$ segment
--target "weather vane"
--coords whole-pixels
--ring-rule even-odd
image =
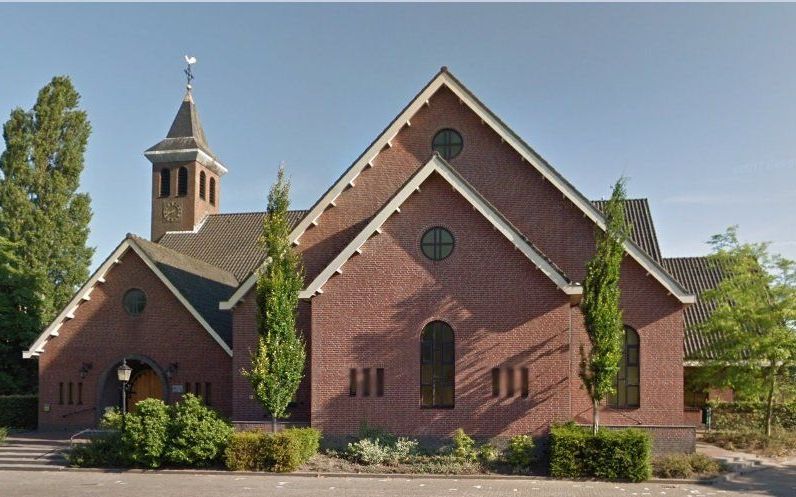
[[[187,78],[187,89],[189,90],[192,88],[191,83],[194,78],[192,71],[192,65],[196,63],[197,61],[196,57],[192,56],[185,55],[184,58],[187,64],[187,66],[184,72]]]

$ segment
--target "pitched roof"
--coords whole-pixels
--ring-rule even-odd
[[[158,244],[207,263],[230,273],[240,282],[246,279],[263,261],[263,252],[258,242],[262,229],[265,212],[251,212],[247,213],[216,214],[209,215],[196,232],[168,232],[159,240]],[[295,210],[287,214],[292,229],[307,212],[302,210]]]
[[[359,251],[375,233],[380,233],[381,226],[395,213],[400,211],[401,205],[433,174],[438,174],[461,195],[505,237],[519,250],[561,290],[567,295],[576,296],[582,293],[580,285],[574,283],[537,248],[493,206],[485,199],[441,157],[435,153],[428,162],[413,175],[373,217],[357,236],[336,256],[300,294],[300,298],[310,298],[319,293],[326,282],[336,274],[342,273],[342,268],[349,258]],[[242,287],[234,295],[238,297],[247,290]],[[225,302],[222,307],[229,308]]]
[[[236,278],[229,272],[179,252],[133,235],[129,235],[168,279],[202,316],[231,349],[232,347],[232,323],[230,313],[219,310],[218,302],[225,300],[233,294],[238,285]]]
[[[224,299],[234,291],[237,281],[230,273],[136,236],[129,233],[116,248],[75,294],[72,299],[23,354],[23,358],[30,358],[41,354],[50,338],[59,336],[59,330],[63,323],[74,318],[82,303],[89,300],[96,285],[104,283],[107,274],[115,264],[120,263],[123,255],[130,251],[136,253],[152,272],[171,292],[217,343],[231,356],[232,350],[231,317],[226,313],[218,310],[217,302]]]
[[[444,67],[443,67],[359,157],[321,197],[293,230],[290,237],[293,243],[298,243],[303,233],[312,224],[317,224],[326,208],[347,188],[353,185],[356,178],[374,159],[385,147],[389,147],[393,139],[410,120],[422,106],[429,102],[432,96],[444,86],[452,92],[481,119],[483,123],[491,128],[529,164],[583,212],[584,215],[601,228],[605,229],[605,221],[600,211],[557,171],[504,123]],[[652,256],[630,239],[624,245],[626,252],[635,260],[672,295],[682,303],[689,304],[695,302],[695,296],[691,294],[676,280],[668,274]],[[254,284],[254,278],[250,276],[242,286],[249,290]],[[235,305],[231,301],[224,304]]]
[[[647,198],[640,198],[638,199],[626,199],[625,204],[625,218],[632,228],[630,235],[631,239],[641,248],[654,260],[660,265],[662,258],[652,217]],[[608,200],[596,200],[591,203],[602,213]]]
[[[686,360],[692,359],[712,357],[711,349],[715,344],[715,338],[698,331],[697,327],[708,319],[716,305],[702,298],[703,293],[716,287],[722,279],[722,271],[711,263],[707,257],[680,257],[676,258],[663,258],[663,266],[687,288],[697,295],[697,303],[685,309],[686,334],[684,343]]]
[[[144,155],[153,163],[175,162],[196,160],[204,164],[219,175],[225,174],[227,170],[212,151],[208,144],[190,88],[186,93],[172,124],[165,138],[145,151]]]

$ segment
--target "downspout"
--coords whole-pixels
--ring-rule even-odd
[[[573,366],[572,347],[573,346],[572,339],[573,339],[572,334],[573,333],[572,326],[573,322],[572,311],[573,306],[570,302],[569,308],[568,339],[569,365],[567,383],[568,381],[568,417],[567,421],[573,420],[572,409],[572,370]]]

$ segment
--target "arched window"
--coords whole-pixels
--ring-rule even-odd
[[[209,184],[209,200],[210,204],[215,205],[216,203],[216,183],[215,179],[211,177]]]
[[[200,174],[199,191],[199,195],[201,199],[205,199],[206,197],[206,175],[204,171],[203,170]]]
[[[421,398],[421,406],[431,408],[448,408],[454,406],[455,374],[455,357],[454,334],[452,329],[447,323],[440,321],[433,321],[424,327],[421,337],[421,378],[420,382]]]
[[[170,195],[170,184],[171,186],[170,170],[165,168],[160,171],[160,191],[159,195],[162,197],[166,197]]]
[[[180,167],[178,171],[178,195],[183,196],[187,195],[188,189],[188,171],[186,167]]]
[[[625,325],[625,331],[623,343],[623,352],[615,385],[616,389],[616,393],[608,398],[608,405],[617,408],[635,408],[640,406],[640,360],[639,347],[640,343],[638,333],[631,327]]]

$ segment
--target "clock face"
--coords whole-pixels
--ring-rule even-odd
[[[163,204],[162,215],[164,221],[169,222],[173,222],[177,221],[181,218],[182,210],[181,206],[178,202],[172,201]]]

